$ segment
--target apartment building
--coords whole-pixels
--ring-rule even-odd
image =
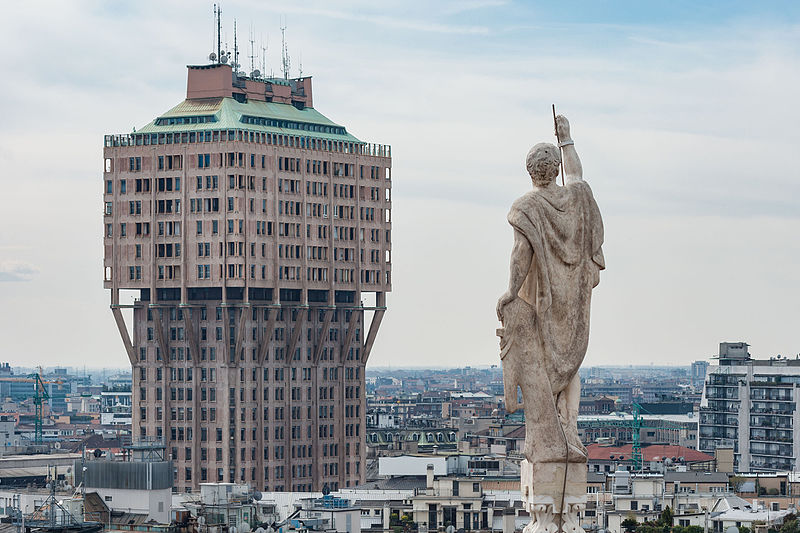
[[[781,471],[794,471],[800,454],[800,414],[797,409],[798,389],[800,382],[800,360],[778,356],[763,360],[754,359],[749,355],[747,343],[721,343],[717,365],[709,367],[700,410],[699,450],[711,452],[718,446],[733,446],[736,472]]]
[[[217,63],[189,67],[186,99],[134,133],[104,137],[104,286],[111,291],[111,308],[133,371],[132,420],[133,438],[162,440],[175,467],[174,489],[194,492],[204,482],[246,483],[262,491],[309,491],[353,486],[364,481],[365,435],[364,370],[385,311],[385,294],[391,290],[391,152],[389,146],[366,144],[313,108],[311,78],[267,78],[235,72],[229,64]]]

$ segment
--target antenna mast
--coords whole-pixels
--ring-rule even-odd
[[[239,65],[238,58],[239,56],[237,40],[237,26],[236,19],[234,19],[234,61],[233,65],[234,69],[234,74],[238,74]]]
[[[285,34],[286,26],[285,20],[283,26],[281,26],[282,40],[282,64],[284,79],[289,79],[290,64],[290,60],[286,44]]]
[[[261,41],[261,49],[262,53],[261,60],[261,66],[262,76],[266,76],[266,54],[267,46],[264,46],[264,43],[263,36],[262,34]]]
[[[249,35],[250,49],[250,71],[251,75],[255,71],[255,67],[254,58],[255,58],[254,51],[254,29],[252,23],[251,23]]]
[[[217,23],[217,62],[220,63],[221,61],[221,7],[215,4]]]

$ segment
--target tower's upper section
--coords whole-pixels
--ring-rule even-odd
[[[155,298],[189,300],[223,294],[228,298],[277,302],[351,303],[360,301],[361,292],[385,293],[391,291],[391,147],[365,143],[311,107],[311,79],[243,78],[225,64],[188,67],[187,98],[130,135],[106,135],[104,153],[105,286],[112,289],[139,289]]]
[[[229,97],[241,102],[248,101],[262,101],[290,104],[300,109],[307,107],[313,107],[311,77],[302,77],[293,79],[273,78],[248,78],[235,74],[230,66],[226,64],[210,64],[198,66],[188,66],[187,99]]]
[[[163,134],[192,131],[197,132],[241,129],[245,128],[250,131],[306,137],[322,140],[361,145],[365,143],[348,133],[345,127],[335,123],[312,107],[311,77],[291,79],[263,78],[253,79],[234,74],[232,68],[225,64],[212,64],[204,66],[188,66],[187,99],[161,115],[135,133],[144,135]]]

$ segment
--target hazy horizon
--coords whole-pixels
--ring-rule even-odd
[[[499,364],[495,302],[506,288],[512,232],[505,218],[510,204],[530,187],[523,160],[533,143],[553,140],[551,103],[570,119],[576,147],[604,218],[606,269],[594,294],[587,366],[644,363],[685,365],[715,355],[720,341],[746,341],[756,358],[800,353],[800,287],[796,270],[800,260],[800,186],[794,161],[800,116],[795,93],[800,81],[800,4],[785,2],[613,2],[526,3],[495,0],[424,2],[261,2],[234,0],[223,3],[224,40],[230,43],[236,16],[247,69],[249,20],[255,24],[256,44],[268,40],[267,69],[279,70],[280,17],[284,15],[294,74],[313,75],[315,108],[364,141],[393,145],[393,293],[368,366]],[[128,365],[102,283],[102,136],[137,129],[184,100],[187,64],[204,64],[213,48],[212,2],[104,3],[77,1],[43,3],[16,2],[3,6],[6,24],[0,38],[8,63],[0,84],[4,123],[0,133],[0,335],[3,339],[0,361],[35,361],[44,365]]]

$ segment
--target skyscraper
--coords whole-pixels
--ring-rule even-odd
[[[134,133],[104,137],[104,285],[111,290],[111,308],[133,369],[133,439],[162,439],[174,462],[176,490],[196,490],[200,482],[244,482],[261,490],[317,490],[351,486],[364,480],[366,450],[364,440],[364,370],[385,310],[385,293],[391,290],[391,148],[362,142],[313,108],[311,78],[266,78],[234,72],[230,65],[219,63],[188,67],[187,98]],[[120,290],[136,290],[134,304],[121,305]],[[133,308],[133,336],[129,335],[123,309]]]

